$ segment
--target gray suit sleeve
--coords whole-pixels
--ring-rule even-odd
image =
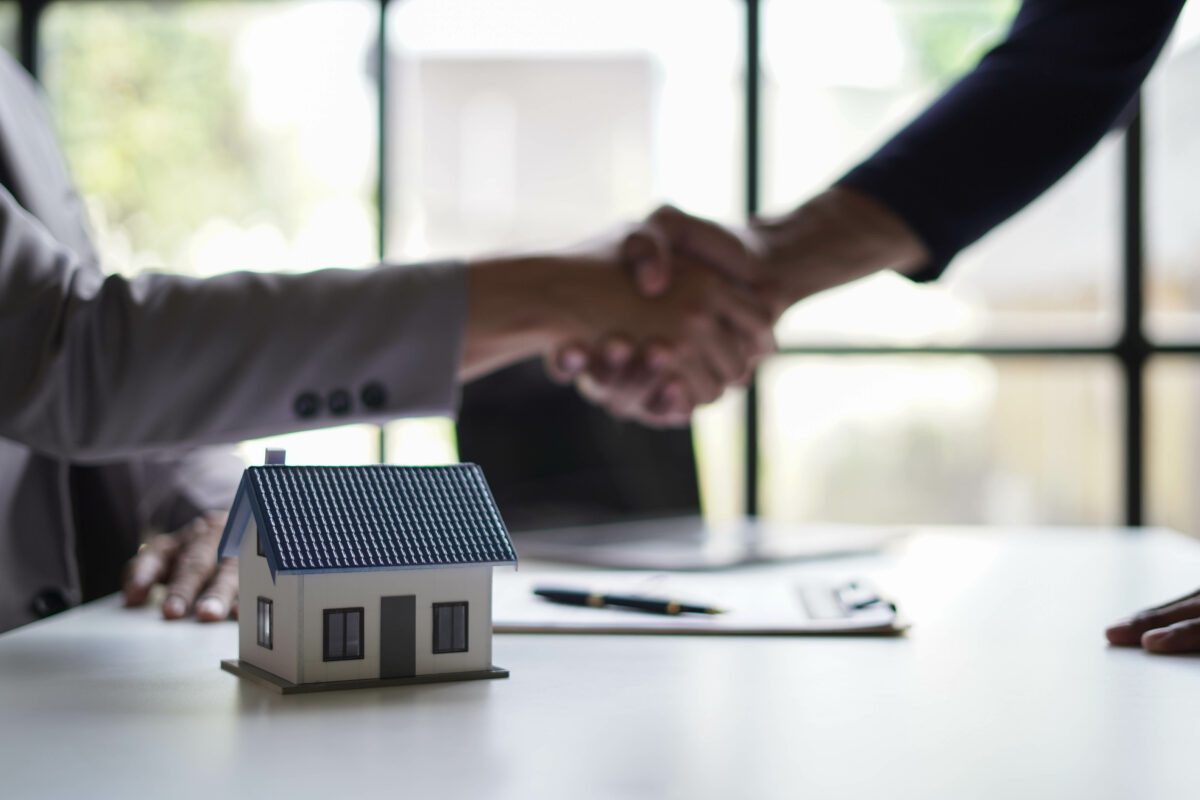
[[[368,270],[327,270],[299,275],[234,273],[203,279],[153,273],[130,279],[88,270],[0,187],[0,436],[73,461],[96,461],[359,421],[453,412],[466,311],[465,270],[459,263],[380,267]]]
[[[138,515],[149,529],[168,532],[178,530],[204,512],[229,509],[245,466],[231,447],[214,446],[185,451],[151,455],[139,460],[138,464],[141,474]]]

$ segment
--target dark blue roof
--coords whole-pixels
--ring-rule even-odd
[[[359,466],[350,467],[270,466],[251,467],[246,470],[220,546],[221,555],[236,555],[252,512],[261,532],[272,572],[352,571],[516,562],[516,553],[480,468],[472,463],[441,467]]]

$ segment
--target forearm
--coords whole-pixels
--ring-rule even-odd
[[[758,219],[751,223],[749,239],[763,261],[767,292],[778,313],[808,296],[882,270],[910,273],[928,260],[927,248],[904,221],[874,199],[850,189],[834,187],[818,195],[784,216]]]
[[[774,345],[770,334],[771,316],[750,289],[731,284],[715,272],[689,260],[667,291],[652,299],[633,292],[623,266],[624,236],[603,238],[559,253],[468,263],[467,274],[469,297],[465,341],[459,373],[463,381],[530,356],[549,356],[567,343],[595,352],[614,336],[636,345],[655,345],[646,362],[638,361],[636,368],[679,378],[695,404],[715,399],[723,385],[747,375],[750,361]]]
[[[408,415],[450,413],[454,406],[466,295],[461,267],[452,264],[286,275],[235,273],[204,280],[168,275],[146,275],[129,280],[88,270],[0,189],[0,359],[6,390],[0,393],[0,436],[74,461],[105,460],[202,444],[227,442],[307,428]]]
[[[564,265],[553,257],[517,256],[485,259],[469,262],[466,267],[468,300],[463,349],[458,372],[460,381],[465,382],[521,360],[546,353],[557,345],[562,337],[563,325],[550,301],[552,290]]]
[[[635,296],[618,268],[617,240],[600,239],[555,252],[481,259],[466,264],[468,302],[459,378],[464,382],[529,357],[548,355],[567,342],[583,343],[598,342],[603,331],[624,325],[636,329],[646,328],[661,311],[654,302]]]

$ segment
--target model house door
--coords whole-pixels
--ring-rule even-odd
[[[415,595],[381,597],[380,634],[380,678],[395,678],[415,675]]]

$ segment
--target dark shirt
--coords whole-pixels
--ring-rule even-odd
[[[1069,171],[1122,118],[1163,47],[1181,11],[1185,0],[1024,0],[1006,39],[982,58],[977,66],[899,133],[837,183],[873,195],[904,219],[928,247],[932,259],[916,277],[919,281],[937,278],[957,253],[1031,202]]]

